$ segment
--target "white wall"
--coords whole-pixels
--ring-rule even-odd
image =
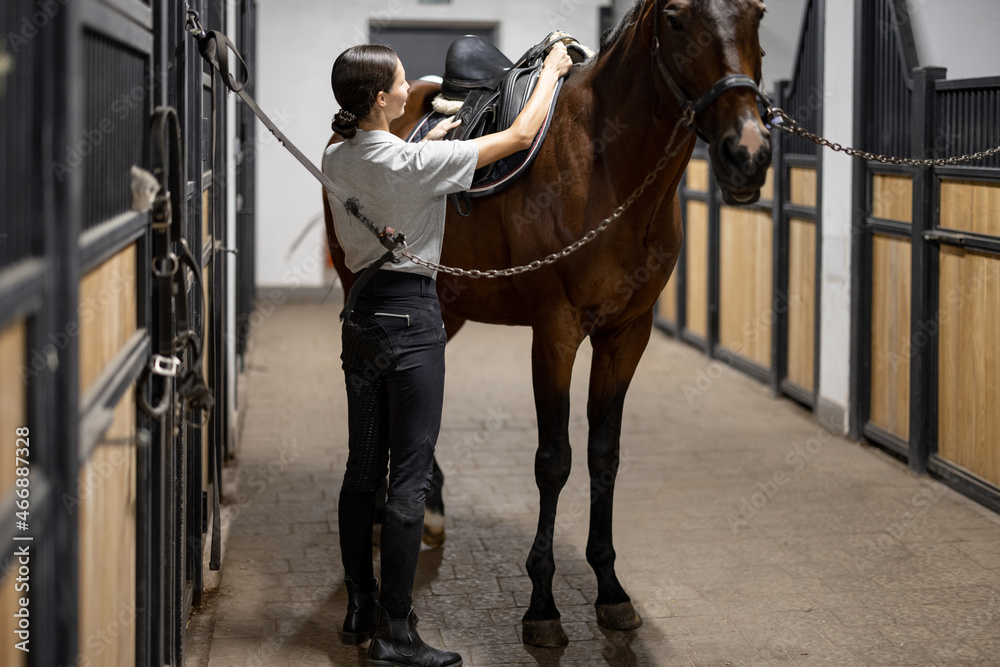
[[[355,44],[367,42],[370,24],[378,27],[416,22],[439,25],[481,23],[498,25],[498,46],[513,59],[554,29],[562,29],[597,50],[600,0],[521,0],[488,3],[481,0],[458,0],[446,5],[422,5],[413,0],[360,0],[348,3],[325,0],[258,0],[259,55],[256,75],[258,104],[305,154],[318,163],[330,134],[330,120],[337,108],[329,83],[331,65],[339,53]],[[322,285],[325,256],[325,234],[322,224],[315,225],[296,253],[286,257],[295,239],[322,210],[321,186],[258,124],[257,255],[257,284],[316,287]]]
[[[996,37],[1000,29],[1000,0],[908,0],[910,19],[920,66],[946,67],[948,79],[974,78],[1000,75],[1000,41]]]
[[[830,428],[847,432],[850,397],[851,287],[852,189],[853,167],[852,158],[827,150],[822,154],[822,230],[819,401],[817,414]],[[854,3],[843,0],[829,0],[826,4],[825,67],[825,85],[822,135],[846,145],[853,144],[854,94],[853,58],[845,58],[843,54],[854,52]]]

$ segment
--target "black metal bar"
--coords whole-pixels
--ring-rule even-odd
[[[776,315],[771,335],[771,351],[773,371],[770,385],[772,393],[777,396],[780,392],[782,379],[787,373],[788,335],[788,310],[779,301],[779,296],[788,292],[789,237],[784,208],[788,181],[784,147],[785,141],[783,133],[772,132],[772,165],[774,176],[774,186],[772,214],[773,241],[772,262],[772,307]],[[778,81],[773,94],[779,105],[784,105],[787,97],[789,81]]]
[[[809,389],[798,386],[786,378],[781,381],[780,386],[781,393],[803,405],[811,408],[815,408],[817,404],[816,396],[815,392]]]
[[[930,457],[928,464],[928,471],[941,477],[947,484],[961,493],[995,512],[1000,513],[1000,496],[997,492],[997,488],[952,463],[934,454]]]
[[[870,233],[899,238],[912,239],[912,224],[872,217],[866,217],[865,222],[866,228]]]
[[[121,1],[115,2],[88,0],[81,3],[73,3],[78,5],[80,27],[113,39],[143,53],[149,53],[154,45],[151,31],[151,11],[147,8],[140,8],[136,13],[122,12]],[[129,3],[135,5],[139,3]]]
[[[676,280],[677,298],[677,308],[675,337],[681,338],[687,324],[687,243],[682,243],[677,263],[672,280]],[[692,194],[687,188],[687,173],[686,171],[681,182],[682,190],[680,201],[683,235],[687,239],[688,227],[688,203]]]
[[[681,331],[680,338],[682,341],[696,348],[708,353],[707,341],[702,337],[686,329]]]
[[[719,342],[720,294],[720,276],[721,202],[721,194],[716,179],[714,171],[709,163],[709,178],[708,191],[711,196],[708,206],[708,246],[707,269],[707,315],[706,352],[710,357]]]
[[[149,225],[149,218],[148,213],[131,212],[120,215],[97,226],[82,232],[80,238],[80,250],[82,271],[85,274],[133,243],[138,239],[145,235]]]
[[[786,217],[793,217],[815,222],[818,218],[818,208],[798,204],[794,204],[790,202],[785,202],[782,207]]]
[[[926,473],[930,454],[935,450],[937,418],[937,296],[938,280],[936,248],[924,240],[923,235],[934,228],[933,193],[936,182],[932,169],[923,169],[913,180],[911,255],[911,324],[910,395],[909,427],[910,441],[909,468],[921,474]],[[914,69],[912,129],[913,152],[917,155],[933,156],[934,110],[934,81],[945,78],[946,72],[943,68]],[[917,337],[921,334],[928,338],[920,345]]]
[[[934,168],[936,175],[940,178],[960,180],[992,182],[996,182],[1000,177],[1000,169],[996,168],[990,168],[970,166],[942,166]]]
[[[902,460],[907,460],[910,452],[910,444],[894,434],[868,421],[863,428],[863,434],[867,439],[885,449]]]
[[[868,212],[868,172],[866,163],[860,160],[853,160],[851,240],[851,300],[850,375],[849,436],[857,441],[863,437],[863,424],[867,421],[870,390],[870,279],[870,236],[866,224]],[[854,119],[852,136],[855,143],[864,142],[867,132],[866,115],[871,107],[868,84],[870,62],[865,56],[869,24],[864,0],[854,0],[855,19],[854,70]]]
[[[145,330],[138,330],[105,367],[104,371],[80,401],[80,425],[79,458],[82,466],[88,461],[101,437],[112,423],[115,409],[123,395],[137,380],[146,364],[151,350],[149,333]]]
[[[817,155],[813,154],[810,155],[786,153],[784,158],[786,166],[791,167],[813,168],[817,167],[818,159]],[[787,140],[789,136],[782,133],[781,135]]]
[[[721,345],[716,345],[712,352],[712,357],[717,360],[721,361],[765,384],[770,385],[772,381],[773,373],[771,369],[738,354]]]
[[[944,245],[957,246],[988,254],[1000,254],[1000,238],[987,236],[975,233],[951,232],[940,229],[936,229],[922,233],[923,240],[927,242]]]

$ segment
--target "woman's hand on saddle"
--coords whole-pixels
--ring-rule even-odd
[[[543,64],[543,71],[547,69],[554,71],[557,77],[562,77],[568,73],[573,64],[568,54],[567,48],[563,42],[558,42],[552,46]]]
[[[423,141],[431,141],[444,139],[450,131],[461,125],[461,120],[455,121],[454,115],[443,119],[439,122],[428,132]]]

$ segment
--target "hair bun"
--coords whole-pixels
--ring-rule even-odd
[[[331,124],[332,130],[338,134],[349,139],[355,136],[358,120],[354,113],[342,108],[335,116]]]

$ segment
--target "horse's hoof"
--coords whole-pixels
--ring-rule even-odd
[[[522,643],[532,646],[544,648],[557,648],[566,646],[569,641],[563,629],[560,619],[550,620],[524,620],[522,627]]]
[[[642,620],[630,600],[622,603],[612,604],[596,604],[597,621],[600,626],[610,630],[622,631],[633,630],[642,625]]]
[[[422,540],[424,544],[431,548],[438,548],[442,547],[446,539],[444,515],[429,510],[425,515],[422,536]]]

